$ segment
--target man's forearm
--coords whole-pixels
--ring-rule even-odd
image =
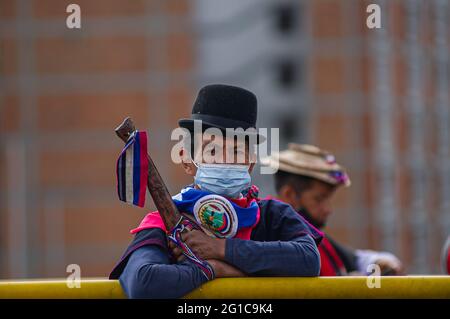
[[[206,280],[202,274],[200,274],[196,266],[182,265],[167,265],[157,264],[155,265],[146,265],[139,270],[139,275],[135,278],[136,282],[134,283],[133,298],[179,298],[183,296],[201,285]]]
[[[233,239],[227,239],[225,253],[225,261],[238,268],[250,275],[287,276],[315,276],[319,275],[320,269],[320,256],[313,239],[308,235],[296,239],[295,241],[284,241],[262,242],[249,240]]]
[[[133,253],[123,273],[120,278],[120,282],[126,293],[129,298],[179,298],[196,288],[206,281],[206,279],[197,266],[186,260],[181,264],[169,264],[167,253],[163,252],[160,248],[153,246],[147,246],[139,249]]]

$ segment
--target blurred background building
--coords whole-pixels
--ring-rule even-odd
[[[198,89],[209,82],[241,85],[255,92],[259,99],[259,127],[280,127],[281,149],[290,141],[314,144],[333,152],[349,170],[354,186],[338,191],[328,231],[337,239],[354,247],[389,250],[404,260],[408,273],[439,273],[439,251],[450,230],[450,149],[449,81],[450,3],[445,0],[416,1],[308,0],[170,0],[0,0],[0,278],[66,277],[66,265],[80,264],[83,276],[106,276],[131,240],[129,230],[138,224],[146,211],[120,203],[116,196],[115,163],[122,144],[112,130],[129,114],[140,127],[149,130],[149,150],[173,194],[190,181],[170,159],[170,134],[178,119],[189,114]],[[82,29],[67,29],[66,8],[71,2],[81,6]],[[366,6],[374,2],[381,6],[382,29],[368,29]],[[255,174],[254,179],[265,195],[273,192],[272,177]]]

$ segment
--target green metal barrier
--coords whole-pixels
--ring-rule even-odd
[[[369,277],[332,277],[310,278],[237,278],[217,279],[207,283],[187,295],[186,298],[249,298],[253,299],[264,298],[272,299],[281,298],[450,298],[450,276],[406,276],[402,277],[380,277],[380,288],[369,288],[367,284]],[[82,280],[80,288],[69,288],[65,280],[0,281],[0,298],[110,298],[126,298],[118,281],[103,279]],[[373,276],[368,281],[373,282]]]

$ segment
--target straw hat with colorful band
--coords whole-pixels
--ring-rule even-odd
[[[350,186],[351,182],[344,168],[336,162],[335,157],[330,153],[312,145],[290,143],[288,149],[279,153],[274,153],[269,157],[262,159],[261,163],[283,171],[295,174],[312,177],[333,185],[339,185]]]

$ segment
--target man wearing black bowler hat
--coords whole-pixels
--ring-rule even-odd
[[[252,145],[265,139],[256,131],[257,101],[255,94],[242,88],[226,85],[207,85],[199,91],[190,118],[180,120],[179,125],[189,133],[179,153],[185,173],[193,177],[193,184],[185,187],[173,199],[179,211],[199,226],[186,229],[180,237],[168,241],[166,235],[172,231],[166,229],[158,212],[150,212],[137,228],[131,231],[136,236],[109,277],[119,280],[127,296],[131,298],[174,298],[181,297],[210,279],[221,277],[262,276],[318,276],[320,269],[320,259],[317,246],[322,237],[322,233],[309,224],[288,205],[278,201],[259,199],[257,187],[251,184],[251,173],[255,163],[255,154]]]

